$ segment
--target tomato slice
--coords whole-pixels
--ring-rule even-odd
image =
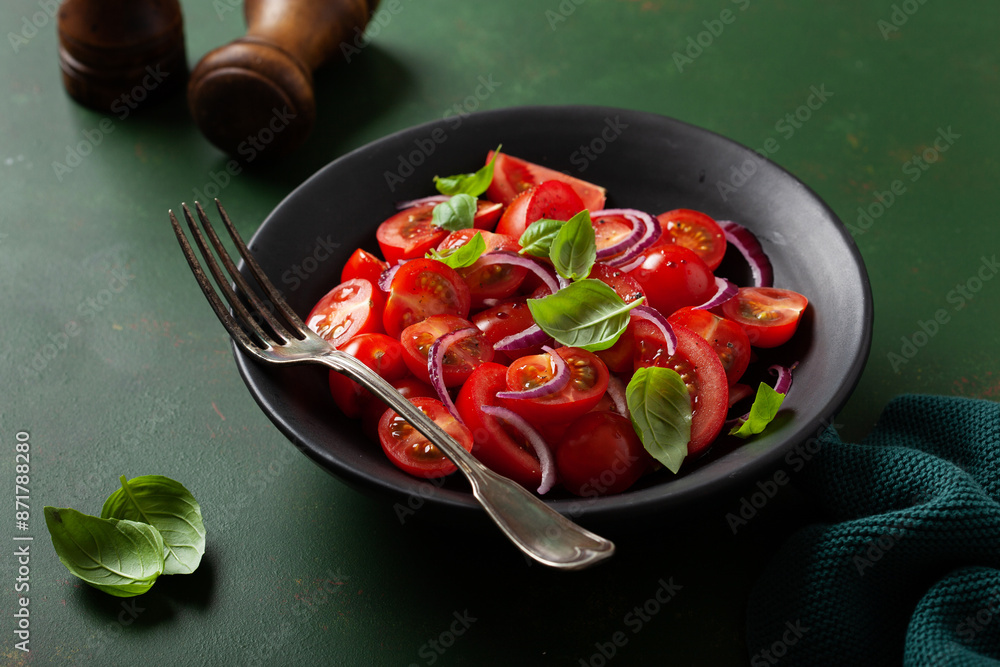
[[[471,319],[474,325],[482,331],[490,343],[495,346],[501,339],[521,332],[535,324],[534,320],[527,305],[526,299],[519,299],[500,304],[475,314]],[[494,359],[499,362],[508,363],[515,359],[524,356],[541,353],[541,345],[552,344],[552,339],[533,347],[504,351],[496,350]]]
[[[429,203],[406,209],[392,216],[379,225],[376,232],[376,237],[384,257],[388,264],[393,265],[402,259],[423,258],[430,249],[435,247],[447,236],[449,232],[432,224],[434,203]],[[502,206],[494,202],[479,200],[477,204],[477,212],[473,222],[475,228],[491,230],[501,212]]]
[[[477,201],[477,211],[474,218],[473,224],[475,229],[490,231],[493,230],[504,208],[502,204],[484,200]]]
[[[409,375],[409,369],[403,359],[403,347],[399,341],[384,334],[376,333],[364,333],[352,338],[340,349],[356,358],[385,379],[391,382]],[[345,375],[331,370],[329,378],[329,386],[334,400],[343,413],[350,418],[355,419],[361,415],[361,404],[377,400],[369,391]]]
[[[693,414],[688,452],[689,456],[695,456],[705,451],[718,435],[724,423],[728,406],[728,386],[725,371],[713,347],[703,338],[689,329],[679,325],[672,327],[679,341],[674,354],[668,357],[665,352],[665,342],[657,328],[649,322],[636,320],[634,324],[636,352],[635,367],[659,366],[673,369],[681,376],[690,394]]]
[[[704,213],[689,209],[676,209],[660,214],[657,218],[663,230],[662,242],[673,243],[693,250],[713,272],[721,264],[726,250],[726,239],[723,231],[714,219]]]
[[[425,382],[431,382],[428,371],[428,356],[433,343],[442,336],[450,332],[468,328],[477,329],[472,322],[452,315],[435,315],[410,326],[403,330],[400,337],[403,350],[403,360],[414,376]],[[478,328],[476,333],[457,341],[446,350],[443,361],[443,380],[445,385],[449,387],[459,386],[466,381],[476,367],[492,360],[494,353],[492,345]]]
[[[379,399],[372,397],[372,400],[360,401],[360,416],[363,432],[375,442],[379,442],[378,425],[383,415],[389,410],[388,406]],[[410,375],[389,383],[405,398],[410,399],[418,397],[424,397],[437,398],[437,394],[430,385]]]
[[[571,186],[583,202],[585,207],[592,211],[602,210],[605,206],[605,189],[599,186],[563,173],[525,160],[501,153],[494,164],[494,176],[490,186],[486,193],[487,198],[507,206],[521,193],[545,181],[556,180]],[[487,155],[487,164],[493,157],[493,150]]]
[[[383,449],[389,458],[397,467],[410,474],[425,478],[434,478],[446,476],[456,471],[456,466],[435,446],[393,410],[386,410],[379,423],[378,431],[379,439]],[[473,437],[469,429],[448,412],[447,408],[438,400],[433,398],[417,397],[409,400],[461,445],[467,451],[472,451]]]
[[[342,271],[341,282],[345,282],[352,279],[359,278],[367,280],[377,287],[380,276],[388,267],[388,263],[381,260],[377,256],[359,248],[349,258]]]
[[[331,343],[335,348],[339,348],[355,336],[362,333],[383,333],[382,321],[385,299],[380,290],[370,281],[358,278],[343,282],[326,294],[314,307],[306,319],[305,324]]]
[[[589,412],[571,422],[562,437],[555,454],[558,477],[565,488],[577,496],[592,497],[620,493],[628,489],[650,468],[652,457],[646,452],[629,419],[615,413],[605,412]]]
[[[721,309],[724,316],[740,325],[748,336],[751,345],[762,348],[778,347],[788,341],[796,331],[802,314],[808,304],[808,298],[792,290],[758,287],[744,287],[739,289],[738,294],[722,305]]]
[[[633,223],[623,215],[616,214],[614,215],[604,215],[592,218],[592,222],[595,232],[595,237],[597,250],[600,251],[613,245],[621,241],[633,232]]]
[[[516,292],[529,271],[522,267],[505,264],[487,264],[478,259],[473,265],[456,270],[470,288],[472,310],[482,308],[487,300],[507,298]],[[464,246],[477,233],[481,234],[486,244],[485,253],[497,251],[517,251],[521,248],[517,239],[513,237],[472,228],[455,231],[445,238],[437,248],[442,254],[448,250]]]
[[[483,412],[482,406],[500,406],[496,393],[507,389],[506,376],[507,368],[497,363],[484,363],[475,370],[460,390],[455,404],[463,421],[474,435],[475,443],[472,453],[485,465],[496,472],[510,478],[529,489],[537,488],[541,481],[541,469],[537,458],[523,439],[507,428],[503,422]]]
[[[657,245],[645,252],[643,262],[627,274],[639,283],[648,298],[648,304],[667,317],[679,308],[703,304],[715,294],[716,287],[713,273],[694,251],[678,245]]]
[[[693,331],[710,343],[718,355],[726,373],[728,384],[731,385],[738,381],[748,367],[751,356],[751,346],[748,336],[740,326],[732,321],[718,316],[705,310],[686,307],[675,312],[667,319],[671,325],[681,325]]]
[[[585,208],[584,204],[573,188],[561,181],[552,180],[543,182],[518,196],[503,213],[497,225],[496,232],[519,239],[530,224],[540,219],[567,220]]]
[[[580,348],[562,347],[554,350],[568,365],[571,373],[569,382],[557,392],[538,398],[503,399],[502,404],[534,425],[543,427],[547,424],[567,422],[591,410],[598,402],[607,390],[609,375],[607,367],[596,355]],[[522,391],[536,387],[550,380],[553,374],[552,358],[547,354],[522,357],[514,361],[507,370],[507,391]]]
[[[456,271],[439,261],[428,259],[414,259],[400,266],[393,277],[384,311],[383,322],[387,334],[396,337],[407,327],[433,315],[446,314],[467,318],[470,311],[471,298],[468,286]]]

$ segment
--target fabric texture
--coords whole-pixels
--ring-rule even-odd
[[[942,666],[1000,666],[1000,403],[966,398],[907,395],[896,398],[886,407],[872,433],[860,444],[843,443],[832,428],[822,434],[820,451],[793,478],[795,485],[816,499],[829,523],[806,526],[784,543],[751,592],[747,618],[747,645],[752,667],[777,665]]]

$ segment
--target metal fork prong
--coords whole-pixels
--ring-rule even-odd
[[[249,312],[240,298],[231,287],[229,280],[223,272],[207,243],[202,232],[186,204],[182,203],[181,207],[192,234],[201,252],[202,258],[215,279],[216,284],[237,316],[237,321],[241,322],[260,342],[254,344],[259,347],[272,348],[278,344],[273,337],[262,328],[254,315]],[[203,218],[203,223],[210,227],[210,222]],[[229,257],[223,248],[222,256]]]
[[[250,339],[237,321],[230,313],[224,302],[220,299],[213,285],[204,271],[178,220],[171,209],[169,215],[174,231],[185,257],[198,283],[217,316],[232,338],[238,342],[244,350],[254,354],[259,346]]]
[[[241,256],[257,282],[261,286],[270,302],[276,306],[285,318],[302,337],[306,336],[307,327],[298,315],[290,307],[261,268],[250,252],[219,200],[215,199],[216,206],[229,233]]]
[[[227,271],[241,293],[247,297],[256,316],[248,315],[254,322],[259,324],[257,317],[262,318],[276,335],[278,342],[282,343],[295,339],[285,327],[272,313],[273,308],[266,305],[262,302],[235,265],[200,203],[195,201],[195,207],[206,233]],[[274,299],[269,296],[270,302],[274,304]],[[240,307],[244,306],[241,300]]]

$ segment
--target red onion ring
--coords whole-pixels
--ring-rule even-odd
[[[493,251],[481,255],[477,261],[483,266],[498,264],[508,264],[525,268],[538,276],[549,289],[552,294],[559,290],[559,284],[553,273],[538,263],[528,258],[522,256],[510,251]]]
[[[717,221],[722,229],[728,243],[732,244],[743,256],[750,266],[755,287],[773,287],[773,268],[760,243],[754,234],[741,225],[732,221]]]
[[[609,378],[609,382],[607,392],[609,396],[612,400],[615,406],[615,410],[622,416],[627,418],[631,416],[628,407],[625,392],[625,387],[623,381],[612,373]]]
[[[597,259],[617,268],[629,263],[656,242],[662,234],[662,227],[653,217],[646,213],[635,209],[609,209],[593,215],[623,215],[634,223],[633,232],[625,239],[630,241],[624,250],[609,257],[607,251],[624,244],[620,242],[609,248],[598,252]]]
[[[738,290],[736,285],[724,278],[716,277],[715,281],[717,288],[716,292],[709,300],[702,304],[694,307],[696,309],[711,309],[724,303],[737,294]]]
[[[398,202],[396,205],[397,210],[403,210],[414,207],[432,203],[435,204],[450,200],[451,197],[446,195],[435,195],[417,199]]]
[[[509,391],[497,392],[496,397],[503,399],[532,399],[547,396],[555,393],[562,389],[569,382],[571,375],[570,369],[563,359],[550,346],[543,346],[543,350],[547,353],[552,361],[552,376],[550,380],[532,389],[517,391]]]
[[[537,490],[537,494],[544,495],[556,484],[556,475],[554,461],[547,443],[530,424],[517,414],[503,407],[486,405],[481,408],[485,414],[505,422],[523,436],[533,448],[539,461],[541,472],[541,482]]]
[[[550,337],[536,324],[534,324],[518,333],[510,335],[501,339],[494,345],[494,349],[503,351],[514,350],[518,350],[546,343]]]
[[[630,309],[630,316],[650,322],[658,329],[665,339],[667,346],[666,350],[668,357],[673,355],[676,351],[677,343],[677,337],[671,326],[665,317],[658,311],[650,306],[640,305]]]
[[[464,423],[448,391],[443,379],[443,359],[449,347],[455,343],[472,335],[481,333],[479,329],[474,327],[469,327],[448,333],[434,341],[428,353],[428,372],[432,386],[437,394],[439,399],[446,407],[451,415],[455,417],[460,423]]]
[[[776,393],[787,394],[792,385],[792,372],[797,366],[799,362],[795,362],[789,367],[782,366],[776,364],[769,367],[769,371],[777,377],[774,389]]]
[[[411,260],[399,260],[398,263],[384,270],[380,275],[377,286],[382,291],[388,293],[391,287],[391,283],[396,273],[403,264]]]
[[[640,267],[644,262],[646,258],[643,254],[628,263],[619,266],[613,267],[625,273],[628,273]]]

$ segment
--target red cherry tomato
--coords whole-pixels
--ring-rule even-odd
[[[591,218],[595,233],[596,247],[598,251],[605,249],[621,241],[633,232],[633,224],[623,215],[604,215]]]
[[[554,351],[568,364],[571,376],[568,383],[557,392],[538,398],[503,399],[502,404],[534,425],[542,425],[554,422],[567,422],[587,412],[594,407],[607,390],[609,375],[606,365],[591,352],[576,347],[561,347]],[[536,387],[548,381],[553,375],[552,361],[548,353],[518,358],[507,369],[507,391],[522,391]]]
[[[641,265],[629,272],[629,276],[636,280],[642,288],[648,298],[647,303],[665,316],[669,316],[676,310],[685,306],[695,306],[705,303],[716,291],[714,276],[708,267],[694,251],[678,245],[658,245],[644,253],[645,258]]]
[[[423,258],[429,249],[436,247],[450,232],[432,224],[434,203],[429,203],[403,210],[381,223],[376,232],[376,237],[384,257],[390,265],[394,265],[401,259]],[[491,229],[500,214],[501,206],[493,202],[481,200],[477,202],[477,212],[473,222],[475,227],[481,229]]]
[[[605,188],[533,163],[501,153],[494,164],[494,176],[490,186],[486,193],[487,198],[507,206],[521,193],[545,181],[558,180],[571,186],[583,202],[585,207],[592,211],[602,210],[605,205]],[[487,162],[493,158],[493,150],[487,157]]]
[[[479,312],[472,316],[471,320],[475,326],[483,332],[490,344],[495,345],[502,339],[521,332],[535,324],[525,299],[518,299],[513,301],[507,302]],[[526,348],[505,351],[495,350],[494,360],[499,362],[506,363],[523,356],[541,353],[541,345],[551,344],[553,340],[549,339],[538,345]]]
[[[504,208],[502,204],[484,200],[477,201],[477,211],[474,218],[473,224],[475,229],[490,231],[493,230]]]
[[[464,318],[469,316],[471,299],[468,286],[455,270],[436,260],[424,259],[414,259],[400,266],[392,280],[383,318],[385,332],[391,336],[398,337],[405,328],[432,315],[449,314]]]
[[[602,263],[595,263],[588,277],[600,280],[607,284],[627,303],[631,303],[645,296],[643,289],[634,278],[619,269],[614,268]],[[609,371],[617,373],[630,373],[633,369],[633,348],[631,336],[623,334],[616,343],[609,348],[594,353],[607,365]]]
[[[471,306],[474,310],[481,308],[487,299],[502,299],[514,295],[528,272],[526,268],[504,264],[493,264],[487,265],[480,259],[470,266],[456,269],[470,288]],[[439,253],[466,245],[476,233],[481,234],[486,245],[485,253],[497,251],[519,251],[520,247],[517,238],[475,229],[463,229],[452,233],[441,242],[437,249]]]
[[[383,414],[389,410],[385,403],[373,396],[372,400],[360,401],[360,416],[363,432],[375,442],[379,442],[378,431],[378,426]],[[424,397],[437,398],[436,391],[429,385],[410,375],[389,383],[405,398],[410,399],[418,397]]]
[[[505,426],[503,422],[483,412],[482,406],[498,406],[497,392],[507,390],[506,378],[507,368],[497,363],[485,363],[477,368],[462,387],[455,403],[463,421],[473,434],[475,443],[473,453],[483,464],[500,474],[510,478],[529,489],[537,488],[541,481],[540,464],[530,447],[516,433]]]
[[[429,383],[428,356],[433,343],[442,336],[450,332],[468,328],[476,329],[473,323],[462,318],[450,315],[434,315],[404,329],[400,336],[405,364],[418,379]],[[476,333],[457,341],[446,350],[443,361],[443,381],[446,386],[452,387],[461,385],[478,365],[492,360],[494,352],[492,346],[483,334],[477,329]]]
[[[636,367],[659,366],[675,370],[684,381],[691,398],[693,413],[688,453],[692,457],[705,451],[719,433],[724,423],[728,406],[728,384],[722,364],[712,346],[699,335],[680,325],[673,327],[678,340],[674,355],[668,357],[665,352],[665,342],[655,326],[646,321],[634,320],[636,355]]]
[[[331,343],[334,347],[339,348],[355,336],[362,333],[381,333],[383,329],[382,323],[385,298],[379,289],[370,281],[362,279],[353,279],[342,283],[326,294],[314,307],[306,319],[305,324]]]
[[[750,342],[746,334],[738,324],[705,310],[686,307],[675,312],[667,319],[671,325],[681,325],[693,331],[710,343],[719,357],[727,376],[727,382],[731,385],[739,380],[748,367],[751,356]]]
[[[746,333],[752,346],[763,348],[777,347],[788,341],[796,331],[802,314],[808,304],[808,300],[805,296],[790,290],[775,288],[744,287],[739,289],[738,294],[722,305],[721,309],[724,316],[740,325]]]
[[[562,437],[555,454],[558,477],[566,489],[577,496],[594,497],[619,493],[628,489],[649,469],[652,459],[644,448],[629,419],[614,412],[589,412],[571,422]]]
[[[403,347],[399,341],[384,334],[370,333],[357,335],[339,349],[356,358],[385,379],[391,382],[409,375],[409,369],[403,358]],[[335,402],[344,414],[350,418],[355,419],[361,415],[361,405],[367,402],[379,402],[369,391],[345,375],[331,370],[329,380],[330,390]]]
[[[713,272],[722,262],[726,249],[726,239],[723,231],[714,219],[707,215],[698,211],[687,209],[677,209],[660,214],[657,218],[663,230],[662,242],[671,243],[692,249],[706,264]]]
[[[350,256],[341,273],[341,283],[352,279],[359,278],[367,280],[376,286],[381,275],[388,267],[388,263],[381,260],[373,254],[359,248]]]
[[[378,434],[382,448],[395,465],[409,474],[426,478],[434,478],[446,476],[456,471],[456,466],[435,446],[393,410],[386,410],[379,423]],[[473,445],[472,435],[468,428],[454,418],[440,401],[433,398],[418,397],[409,400],[443,429],[467,451],[471,452]]]
[[[543,182],[521,195],[510,204],[501,217],[495,232],[519,239],[530,224],[540,219],[567,220],[585,208],[584,204],[573,188],[561,181],[554,180]]]

